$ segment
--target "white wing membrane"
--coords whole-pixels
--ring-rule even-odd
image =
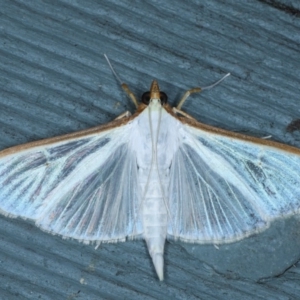
[[[87,242],[112,242],[140,236],[143,232],[143,219],[142,202],[144,201],[140,176],[143,168],[151,175],[151,140],[148,127],[144,131],[142,144],[139,135],[142,122],[147,121],[148,114],[140,114],[141,118],[118,127],[74,137],[41,143],[37,146],[14,148],[6,152],[0,152],[0,212],[6,215],[31,219],[44,230],[53,233]],[[267,228],[273,219],[300,212],[300,155],[274,147],[199,129],[175,120],[171,115],[164,115],[159,142],[164,143],[159,149],[161,165],[156,167],[163,172],[159,179],[163,178],[163,183],[168,187],[161,197],[165,196],[163,204],[168,206],[168,238],[179,239],[188,242],[202,243],[235,241]],[[172,152],[167,160],[164,151]],[[159,208],[150,206],[151,214],[154,208],[160,213]],[[149,134],[149,145],[146,139]],[[140,156],[146,160],[141,162]]]
[[[221,135],[210,133],[185,125],[183,141],[174,157],[170,171],[169,204],[171,219],[168,231],[169,237],[186,241],[202,243],[209,242],[226,242],[235,241],[267,227],[270,221],[278,217],[286,216],[299,211],[300,207],[300,156],[283,150],[236,139]]]
[[[127,143],[129,129],[127,125],[92,135],[28,149],[17,153],[2,157],[0,161],[0,208],[4,214],[11,216],[18,216],[31,219],[44,230],[57,234],[85,241],[108,242],[123,240],[128,236],[133,237],[141,233],[141,224],[139,219],[138,208],[139,191],[137,187],[137,171],[135,155],[129,148]]]

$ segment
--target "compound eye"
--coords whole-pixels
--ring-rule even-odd
[[[160,96],[161,104],[166,104],[168,99],[167,95],[163,92],[160,92]]]
[[[149,105],[150,99],[150,92],[149,91],[144,93],[143,92],[142,99],[141,101],[143,101],[141,102],[147,105]]]

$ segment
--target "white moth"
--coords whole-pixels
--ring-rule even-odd
[[[149,94],[143,94],[143,102],[139,104],[126,85],[122,85],[137,106],[137,111],[132,117],[127,114],[107,124],[79,132],[13,147],[0,152],[0,213],[10,217],[20,217],[33,220],[42,230],[87,243],[117,242],[141,237],[145,239],[159,279],[163,281],[163,258],[165,239],[171,239],[194,243],[209,243],[218,244],[236,241],[267,228],[272,220],[300,212],[300,149],[267,140],[251,137],[201,124],[179,109],[191,92],[199,92],[200,88],[192,89],[186,93],[177,108],[172,109],[166,102],[166,95],[160,92],[157,82],[153,80]]]

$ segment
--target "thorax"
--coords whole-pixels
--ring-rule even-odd
[[[167,170],[170,167],[173,154],[178,148],[178,137],[176,133],[178,129],[179,122],[162,107],[160,103],[151,103],[134,121],[138,123],[137,126],[133,126],[134,130],[132,133],[132,148],[136,154],[138,168],[146,170],[153,169]]]

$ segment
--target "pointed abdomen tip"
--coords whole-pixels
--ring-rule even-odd
[[[153,263],[157,274],[160,281],[162,281],[164,278],[163,269],[164,265],[164,261],[163,256],[162,254],[155,254],[152,258]]]

